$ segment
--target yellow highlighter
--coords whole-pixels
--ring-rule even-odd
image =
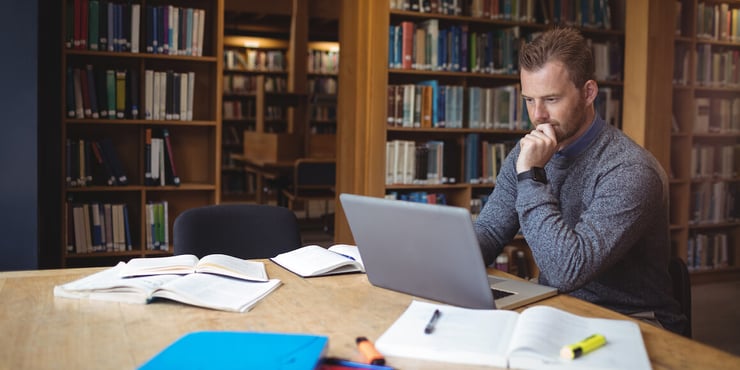
[[[579,342],[572,344],[564,346],[561,350],[560,354],[562,358],[570,359],[574,359],[593,351],[601,347],[606,343],[606,339],[603,335],[599,334],[594,334]]]

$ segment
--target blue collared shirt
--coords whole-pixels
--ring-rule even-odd
[[[606,123],[598,114],[596,114],[590,128],[579,138],[574,142],[556,153],[555,156],[558,157],[574,158],[589,146]]]

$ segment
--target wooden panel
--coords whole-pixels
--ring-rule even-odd
[[[342,4],[340,28],[341,56],[339,85],[338,112],[337,185],[338,194],[342,192],[378,196],[384,195],[385,169],[385,151],[378,148],[385,148],[385,119],[387,72],[388,12],[389,6],[388,1],[358,0],[345,0]],[[352,237],[340,205],[335,216],[335,242],[352,242]]]
[[[670,140],[666,140],[670,135],[672,101],[671,96],[673,67],[673,33],[675,18],[673,12],[665,9],[674,9],[674,0],[659,0],[646,2],[641,0],[626,0],[625,50],[625,70],[623,108],[623,131],[639,144],[650,150],[663,166],[667,173],[670,171]]]

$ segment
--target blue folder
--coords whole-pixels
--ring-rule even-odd
[[[140,367],[145,370],[160,369],[296,369],[315,369],[327,350],[328,337],[316,335],[276,333],[214,331],[201,331],[187,334],[177,340]]]

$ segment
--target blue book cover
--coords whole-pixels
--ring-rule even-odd
[[[316,368],[327,350],[328,340],[327,336],[301,334],[244,332],[213,331],[203,331],[186,334],[174,342],[141,366],[141,370],[168,369],[289,369],[312,369]]]

